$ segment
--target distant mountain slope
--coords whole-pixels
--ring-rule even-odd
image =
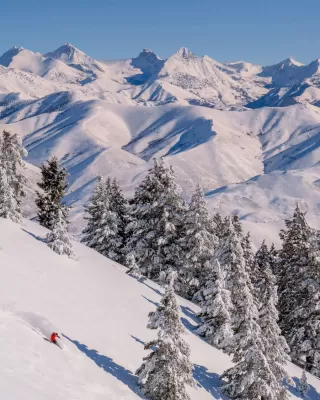
[[[68,43],[53,51],[42,54],[18,47],[10,49],[0,57],[0,128],[20,133],[29,152],[27,161],[38,167],[54,154],[69,171],[70,186],[66,199],[73,207],[71,218],[73,232],[79,233],[83,224],[83,204],[87,201],[98,174],[117,176],[126,194],[131,195],[136,185],[143,179],[154,157],[162,157],[175,167],[178,181],[183,188],[186,200],[198,182],[208,192],[234,184],[243,185],[255,176],[262,177],[257,181],[262,188],[270,176],[280,182],[277,171],[292,171],[291,184],[301,186],[294,171],[308,171],[318,166],[320,161],[320,87],[319,60],[303,65],[292,59],[267,67],[242,61],[222,63],[207,56],[199,57],[184,47],[165,60],[149,49],[145,49],[136,57],[124,60],[98,61]],[[27,216],[34,215],[33,194],[36,186],[32,184],[25,204]],[[280,206],[274,210],[274,218],[281,222],[285,215]],[[287,193],[289,207],[297,200],[290,189]],[[229,206],[232,211],[238,200],[228,195]],[[259,212],[254,223],[258,226],[263,220],[263,212]],[[280,190],[280,183],[271,191],[275,198]],[[34,184],[37,172],[28,170]],[[315,200],[318,186],[312,185]],[[210,203],[220,206],[210,198]],[[270,208],[264,201],[265,209]]]

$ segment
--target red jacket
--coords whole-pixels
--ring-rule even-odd
[[[60,336],[55,332],[54,332],[51,334],[50,341],[55,342],[57,337],[60,339]]]

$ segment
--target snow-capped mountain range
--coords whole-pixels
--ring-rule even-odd
[[[187,199],[198,182],[205,189],[210,207],[224,212],[237,212],[251,231],[260,233],[254,237],[258,243],[264,235],[270,240],[278,240],[273,232],[274,226],[280,226],[298,201],[308,210],[311,224],[319,226],[320,138],[320,61],[316,60],[305,66],[291,59],[266,67],[242,61],[225,63],[218,62],[207,56],[199,57],[183,47],[165,61],[149,49],[144,49],[137,57],[124,60],[96,60],[67,43],[54,51],[42,54],[18,47],[11,48],[0,57],[0,127],[20,134],[29,152],[28,163],[38,166],[51,156],[56,155],[69,171],[70,186],[66,200],[73,205],[72,220],[73,231],[78,234],[82,225],[83,204],[88,198],[98,174],[116,176],[127,194],[131,194],[136,186],[145,175],[154,156],[164,156],[166,161],[175,167],[178,179]],[[28,166],[30,181],[26,208],[28,216],[34,216],[31,199],[39,171],[32,166]]]

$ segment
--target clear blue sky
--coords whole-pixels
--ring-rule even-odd
[[[196,55],[207,55],[220,61],[244,60],[264,64],[272,64],[291,56],[304,63],[320,57],[319,23],[320,19],[320,0],[165,0],[159,1],[149,0],[2,0],[0,20],[0,53],[15,45],[24,47],[34,51],[48,52],[68,41],[95,58],[102,59],[128,58],[137,55],[142,48],[150,48],[164,58],[175,52],[181,46],[189,47]]]

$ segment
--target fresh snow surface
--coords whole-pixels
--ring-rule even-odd
[[[146,329],[148,313],[155,309],[163,289],[149,281],[141,283],[125,274],[125,268],[78,243],[74,243],[75,259],[60,256],[50,250],[42,240],[46,233],[45,229],[29,221],[21,226],[0,218],[0,267],[1,271],[0,290],[0,397],[6,400],[127,400],[143,398],[137,387],[137,380],[134,373],[147,353],[143,348],[144,343],[155,337],[156,332]],[[219,390],[221,383],[218,376],[231,365],[229,357],[206,343],[195,334],[197,306],[181,298],[181,319],[186,328],[185,338],[191,347],[191,357],[194,364],[194,376],[198,387],[189,391],[192,400],[224,399]],[[307,399],[319,400],[320,381],[308,374],[310,389]],[[59,345],[62,349],[44,340],[53,331],[60,333]],[[287,370],[296,383],[302,371],[290,363]],[[295,388],[289,386],[291,398],[300,398]]]

